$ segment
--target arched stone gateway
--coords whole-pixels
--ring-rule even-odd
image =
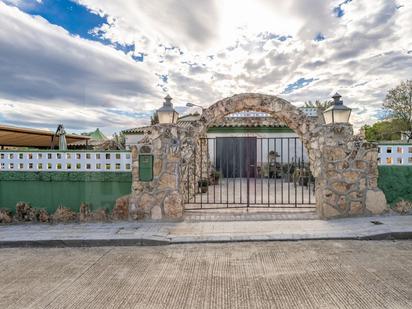
[[[207,109],[203,111],[198,127],[193,129],[197,137],[205,135],[209,126],[214,123],[218,123],[224,119],[224,117],[230,114],[248,110],[267,113],[276,120],[284,123],[290,128],[299,136],[309,153],[310,158],[311,131],[316,127],[317,123],[303,112],[287,101],[276,96],[252,93],[238,94],[219,101],[212,105]],[[310,159],[313,165],[313,156]]]
[[[287,101],[276,96],[251,93],[247,93],[245,94],[239,94],[226,98],[215,103],[205,110],[203,111],[200,123],[201,125],[199,129],[205,131],[212,124],[223,120],[226,115],[247,110],[269,113],[274,118],[285,123],[299,135],[303,140],[310,127],[314,128],[317,124],[306,116],[307,115]]]
[[[276,120],[284,123],[299,136],[308,153],[311,171],[316,180],[316,207],[320,218],[328,218],[378,214],[386,211],[386,202],[384,194],[377,188],[377,147],[358,136],[354,136],[352,126],[348,124],[322,124],[310,118],[286,100],[270,95],[247,93],[232,96],[216,102],[203,112],[200,120],[185,128],[174,125],[156,125],[146,130],[144,137],[133,151],[133,186],[129,206],[129,211],[132,218],[180,218],[183,213],[183,195],[192,194],[185,189],[185,181],[189,176],[189,166],[192,156],[199,144],[199,138],[205,135],[209,126],[222,120],[226,115],[247,110],[269,113]],[[154,156],[153,180],[148,182],[139,181],[138,153],[149,152]]]

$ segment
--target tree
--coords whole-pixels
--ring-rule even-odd
[[[158,115],[157,112],[154,112],[152,116],[151,117],[151,125],[154,125],[159,123]]]
[[[366,125],[362,127],[365,133],[365,137],[368,141],[399,140],[401,136],[401,132],[403,127],[404,127],[403,122],[397,119],[386,120],[377,122],[372,125]]]
[[[119,134],[115,133],[114,132],[112,140],[115,146],[118,150],[124,150],[126,145],[126,142],[124,133],[121,131],[120,130]]]
[[[316,108],[320,110],[322,112],[332,105],[333,103],[333,102],[329,100],[325,101],[315,100],[317,101],[313,102],[309,100],[310,101],[306,101],[304,106],[307,107],[312,108]]]
[[[405,132],[408,138],[408,141],[412,140],[412,81],[408,80],[403,82],[394,88],[388,91],[383,105],[390,118],[394,119],[398,119],[402,124],[402,128]]]

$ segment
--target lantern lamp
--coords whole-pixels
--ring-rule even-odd
[[[165,100],[162,107],[157,110],[158,119],[160,124],[176,124],[178,119],[178,114],[173,107],[173,105],[171,101],[172,99],[169,94],[164,98]]]
[[[333,100],[333,105],[326,109],[323,113],[324,119],[326,124],[343,123],[349,123],[349,119],[351,114],[351,109],[343,104],[343,101],[341,100],[341,96],[338,92],[336,94],[332,96]]]

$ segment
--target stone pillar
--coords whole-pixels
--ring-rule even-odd
[[[145,132],[144,136],[137,146],[133,147],[132,154],[132,174],[133,178],[132,189],[129,205],[129,212],[131,219],[150,219],[154,220],[167,219],[176,219],[182,217],[183,213],[183,202],[180,191],[180,172],[181,150],[181,140],[179,136],[179,128],[175,125],[166,125],[162,124],[153,126]],[[153,168],[153,180],[148,182],[143,182],[139,180],[139,166],[138,155],[141,153],[150,153],[154,155]]]
[[[333,124],[331,125],[322,125],[317,128],[312,137],[312,150],[315,157],[316,196],[318,213],[320,217],[326,219],[331,218],[381,214],[387,210],[387,205],[385,197],[383,193],[377,186],[378,171],[377,164],[377,160],[378,154],[376,145],[365,141],[362,137],[353,135],[353,130],[351,124]]]

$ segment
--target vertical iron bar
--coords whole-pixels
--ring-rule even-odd
[[[216,139],[214,138],[212,138],[213,149],[214,159],[215,174],[214,176],[215,180],[217,178],[219,184],[220,178],[220,171],[217,171],[217,167],[216,150]],[[213,188],[214,193],[213,204],[216,204],[216,183],[215,183]],[[218,175],[219,172],[219,177],[215,177]]]
[[[194,154],[193,158],[194,158],[193,162],[194,176],[193,174],[194,186],[194,204],[196,204],[196,196],[198,192],[199,188],[198,184],[196,180],[196,176],[197,168],[196,170],[197,154],[197,142],[194,149]]]
[[[297,153],[297,139],[295,136],[294,141],[294,162],[295,160],[294,164],[296,170]],[[295,205],[296,208],[297,206],[297,191],[299,183],[296,186],[294,186],[295,192],[294,191],[295,195],[294,199]],[[297,181],[299,182],[299,180]]]
[[[233,147],[234,151],[233,154],[233,159],[234,159],[232,163],[233,165],[232,174],[233,192],[233,199],[232,203],[235,204],[236,202],[236,181],[235,183],[236,175],[237,165],[237,161],[235,157],[236,150],[235,146],[236,144],[235,142]]]
[[[309,204],[311,204],[311,187],[310,189],[311,180],[312,176],[311,178],[310,162],[308,157],[308,171],[309,175],[308,186],[308,190]],[[308,156],[309,156],[308,152],[307,155]]]
[[[270,151],[270,145],[269,138],[267,138],[267,151],[268,165],[269,169],[268,174],[268,179],[267,194],[268,202],[267,200],[268,208],[270,205],[270,174],[271,168],[270,155],[269,157]]]
[[[238,137],[240,138],[237,138],[237,146],[239,146],[239,148],[235,148],[238,150],[239,156],[239,175],[240,193],[240,203],[241,205],[243,201],[242,197],[243,191],[242,193],[243,181],[243,163],[244,165],[243,158],[243,149],[241,149],[242,141],[242,137]]]
[[[282,137],[281,140],[281,154],[280,159],[281,163],[281,169],[282,173],[281,174],[281,203],[283,206],[284,202],[283,185],[284,179],[284,175],[283,158],[283,143],[284,139]]]
[[[219,156],[219,167],[221,171],[221,174],[222,178],[225,177],[224,168],[223,169],[222,158],[222,152],[223,154],[222,147],[222,143],[219,143],[221,144]],[[220,203],[223,204],[222,189],[222,187],[224,180],[223,178],[222,181],[219,181],[219,187]],[[220,141],[222,142],[222,140]]]
[[[308,172],[305,167],[304,157],[304,153],[303,142],[301,141],[300,140],[301,144],[301,153],[302,169],[305,173],[304,177],[306,177],[306,173]],[[301,198],[302,206],[304,203],[304,185],[305,181],[309,181],[309,174],[307,174],[308,179],[307,180],[303,179],[302,184]]]
[[[237,168],[236,151],[236,139],[237,138],[233,137],[231,139],[232,146],[231,148],[233,153],[232,164],[233,168],[232,169],[232,186],[233,188],[232,193],[232,204],[235,204],[236,202],[236,172]]]
[[[228,177],[229,175],[227,175],[226,180],[226,199],[227,209],[229,206],[229,200],[228,196],[229,192],[228,193],[229,189],[229,181]],[[228,156],[225,157],[226,161],[226,173],[228,174]]]
[[[201,190],[200,195],[200,203],[201,207],[199,208],[203,208],[203,194],[202,190],[203,182],[203,140],[201,137],[200,142],[200,162],[201,166],[200,167],[200,179],[201,183],[200,190]]]
[[[210,173],[209,175],[210,170],[209,167],[210,167],[209,163],[210,165],[209,143],[209,139],[207,138],[205,139],[206,143],[206,158],[207,160],[206,173],[208,181],[208,185],[209,185],[210,177]],[[207,195],[207,204],[209,204],[209,190],[208,188]]]
[[[255,146],[256,155],[254,155],[255,162],[253,162],[254,166],[254,199],[254,203],[256,206],[257,201],[256,200],[256,192],[257,186],[256,186],[257,168],[257,140],[255,137],[253,141],[253,146]]]
[[[190,201],[190,162],[186,162],[187,166],[186,164],[187,181],[187,203],[191,202]]]
[[[300,186],[301,186],[300,182],[302,182],[302,167],[300,165],[300,160],[299,158],[298,163],[299,175],[298,182],[296,186],[296,190],[297,192]],[[297,202],[295,199],[295,204],[296,206]],[[298,193],[295,193],[295,197],[297,194]]]
[[[288,204],[290,204],[290,179],[291,181],[290,176],[290,138],[286,139],[288,140],[288,158],[287,156],[288,162],[287,160],[288,164]]]
[[[228,182],[228,190],[231,184],[233,189],[231,193],[232,199],[232,204],[235,203],[236,200],[234,195],[236,188],[236,187],[233,181],[233,178],[236,177],[237,163],[236,143],[236,138],[234,137],[230,137],[227,142],[228,146],[230,143],[230,158],[232,166],[231,171],[231,181]]]
[[[297,187],[298,189],[300,186],[301,190],[303,186],[305,180],[304,179],[303,172],[304,168],[302,164],[301,166],[301,161],[299,157],[298,164],[300,172],[300,176]],[[302,190],[301,192],[303,192]]]
[[[250,176],[249,174],[250,170],[249,164],[250,162],[249,157],[250,153],[249,152],[250,150],[248,146],[249,146],[249,138],[247,138],[243,140],[246,145],[245,158],[244,157],[246,168],[247,186],[247,195],[246,193],[247,201],[247,208],[249,208],[250,198],[250,182],[249,184]]]
[[[263,204],[263,173],[264,173],[263,169],[264,165],[263,160],[263,138],[260,138],[261,160],[261,170],[260,174],[261,182],[261,188],[260,203]]]
[[[275,156],[274,157],[275,173],[274,182],[275,180],[274,187],[274,195],[275,201],[274,203],[276,206],[277,202],[277,162],[276,158],[277,152],[276,138],[274,138],[274,152]]]

